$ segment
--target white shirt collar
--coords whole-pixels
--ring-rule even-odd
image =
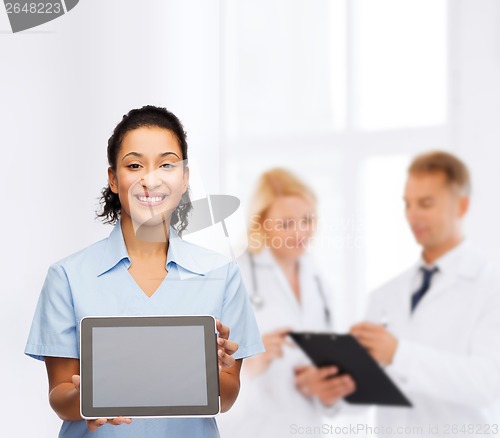
[[[418,262],[415,266],[415,272],[419,271],[423,267],[428,269],[437,266],[440,274],[455,274],[467,278],[473,278],[477,276],[479,272],[486,262],[486,259],[483,253],[477,251],[468,241],[463,240],[459,244],[444,254],[438,259],[430,265],[426,263],[422,256],[419,258]]]
[[[460,243],[448,251],[432,263],[428,264],[424,259],[422,254],[417,265],[417,269],[424,268],[428,269],[432,269],[437,266],[440,272],[445,272],[456,268],[459,261],[462,256],[466,250],[467,246],[466,242],[463,239]]]

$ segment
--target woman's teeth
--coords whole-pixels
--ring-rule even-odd
[[[138,199],[142,202],[153,203],[162,201],[163,197],[158,196],[154,197],[139,196]]]

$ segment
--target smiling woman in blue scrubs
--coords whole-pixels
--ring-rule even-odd
[[[49,383],[49,401],[55,412],[64,421],[59,437],[215,437],[219,436],[215,418],[111,419],[81,420],[79,402],[79,320],[87,315],[162,315],[210,314],[225,324],[218,322],[221,412],[228,411],[235,401],[239,391],[239,376],[242,359],[264,351],[257,326],[236,264],[212,252],[182,240],[179,235],[187,227],[187,215],[191,207],[188,191],[187,142],[183,127],[175,115],[162,108],[149,106],[129,112],[116,127],[108,142],[108,185],[103,191],[103,211],[99,216],[107,223],[115,224],[110,236],[50,266],[38,303],[25,352],[29,356],[45,361]]]

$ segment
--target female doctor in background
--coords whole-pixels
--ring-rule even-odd
[[[249,250],[238,262],[248,291],[266,350],[264,354],[245,360],[242,370],[242,387],[239,399],[230,414],[223,417],[219,423],[222,436],[275,437],[289,436],[297,426],[320,426],[327,407],[333,405],[338,398],[343,397],[354,391],[354,383],[349,376],[338,376],[336,367],[315,368],[299,348],[294,346],[286,334],[291,331],[331,331],[330,291],[320,275],[312,258],[306,251],[315,228],[316,198],[313,192],[297,178],[286,170],[272,169],[261,176],[251,204],[251,213],[248,233]]]

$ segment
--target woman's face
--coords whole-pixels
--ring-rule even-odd
[[[117,155],[116,170],[108,169],[109,184],[112,192],[118,194],[121,205],[121,215],[123,219],[131,218],[135,226],[147,225],[148,226],[161,224],[164,217],[169,221],[172,213],[179,204],[183,193],[188,189],[188,169],[184,168],[181,148],[175,135],[169,130],[157,127],[140,127],[126,133],[123,139]]]
[[[265,246],[270,248],[274,255],[280,257],[297,257],[303,254],[314,232],[315,226],[315,210],[313,205],[303,198],[296,196],[284,196],[276,199],[269,209],[262,223],[266,238]]]

